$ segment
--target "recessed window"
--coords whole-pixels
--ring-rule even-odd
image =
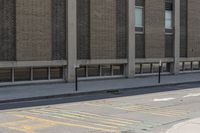
[[[111,76],[112,74],[112,72],[111,65],[102,65],[101,68],[101,76]]]
[[[48,68],[33,68],[33,80],[48,80]]]
[[[142,64],[142,73],[151,73],[151,64]]]
[[[141,74],[141,64],[136,64],[135,67],[135,73],[137,74]]]
[[[63,77],[63,68],[61,67],[51,67],[50,71],[51,79],[62,79]]]
[[[113,65],[112,67],[113,71],[113,75],[123,75],[124,73],[124,65]]]
[[[185,71],[189,71],[192,70],[192,63],[190,62],[184,62],[184,69]]]
[[[165,29],[172,29],[173,28],[172,23],[172,10],[166,10],[165,13]]]
[[[183,71],[184,64],[185,63],[181,62],[179,64],[179,70],[182,71]]]
[[[78,77],[86,77],[86,66],[80,66],[80,68],[78,68],[77,73]]]
[[[0,69],[0,82],[11,82],[12,80],[12,70],[10,69],[5,69],[7,68],[3,69]]]
[[[159,71],[159,64],[157,63],[153,64],[152,65],[152,72],[154,73],[158,73]]]
[[[88,66],[88,76],[91,77],[96,76],[100,76],[100,69],[99,65],[90,65],[92,66]]]
[[[192,68],[194,69],[192,70],[199,70],[199,63],[200,62],[197,61],[193,62]]]
[[[17,81],[27,81],[31,80],[31,69],[29,68],[15,68],[14,73],[14,80]]]
[[[135,27],[143,27],[144,26],[143,17],[143,7],[136,7],[135,10]]]

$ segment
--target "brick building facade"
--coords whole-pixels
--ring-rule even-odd
[[[187,72],[198,72],[200,69],[200,17],[198,16],[200,13],[200,0],[0,0],[0,84],[20,84],[34,82],[67,81],[72,83],[75,79],[75,66],[79,65],[78,72],[79,79],[109,78],[126,77],[130,78],[145,75],[152,75],[158,73],[158,63],[162,60],[162,74],[177,74]]]

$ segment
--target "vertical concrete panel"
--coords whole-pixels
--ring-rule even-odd
[[[189,0],[188,3],[188,48],[187,46],[188,50],[188,57],[200,57],[200,16],[199,18],[200,10],[200,1],[198,0]]]
[[[117,57],[118,59],[123,58],[127,58],[127,38],[128,40],[127,35],[127,1],[125,0],[116,0],[117,8],[117,28],[116,26],[117,32]]]
[[[91,37],[90,41],[91,57],[93,59],[115,59],[116,57],[116,12],[116,0],[91,0],[90,3],[90,39]]]
[[[146,58],[161,58],[165,57],[165,18],[165,0],[145,0],[145,54]]]
[[[17,35],[17,48],[16,46],[17,52],[17,60],[34,60],[51,60],[52,50],[52,45],[51,34],[52,36],[51,27],[51,0],[16,0],[16,15]]]
[[[0,0],[0,61],[14,61],[15,59],[15,0]]]
[[[90,59],[90,0],[77,0],[77,58],[80,59]]]
[[[52,59],[55,60],[61,60],[66,59],[66,0],[52,0],[52,42]]]
[[[67,71],[68,69],[67,74],[67,81],[70,82],[74,82],[75,80],[75,68],[77,64],[77,8],[76,10],[77,6],[77,0],[67,0],[67,6],[68,12],[67,10],[68,16],[67,14],[68,18],[67,17],[68,21],[68,27],[67,25],[68,32],[67,37],[68,35],[68,62]]]
[[[128,0],[127,8],[128,14],[127,12],[128,16],[127,18],[128,20],[128,25],[127,23],[128,27],[127,25],[128,33],[128,64],[126,66],[126,76],[130,78],[133,78],[135,74],[135,0]]]

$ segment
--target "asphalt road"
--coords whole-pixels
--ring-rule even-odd
[[[160,87],[139,89],[140,90],[129,90],[117,92],[112,92],[71,97],[51,99],[4,104],[0,104],[0,133],[165,133],[167,129],[178,123],[191,119],[200,117],[200,83],[195,83],[191,84],[185,84],[181,85]]]

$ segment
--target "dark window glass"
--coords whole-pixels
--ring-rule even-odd
[[[142,64],[142,73],[151,73],[151,64]]]
[[[193,62],[192,68],[194,69],[192,70],[199,70],[199,62]]]
[[[0,69],[0,82],[11,82],[12,80],[12,70],[10,69]]]
[[[14,77],[15,75],[14,80],[17,81],[26,81],[31,80],[31,72],[30,68],[15,68],[14,73]]]
[[[184,62],[184,69],[185,71],[189,71],[193,69],[192,68],[191,62]]]
[[[183,62],[180,62],[179,65],[179,70],[182,71],[183,71]]]
[[[61,67],[53,67],[50,69],[51,79],[62,79],[63,77],[63,68]]]
[[[135,69],[135,73],[137,74],[141,74],[141,64],[136,64]]]
[[[152,72],[154,73],[158,73],[159,71],[159,64],[157,63],[155,64],[153,64],[152,67]]]
[[[111,70],[112,70],[110,65],[102,65],[101,68],[101,76],[111,76],[112,74],[111,75]]]
[[[112,67],[113,71],[113,75],[124,75],[124,65],[113,65]]]
[[[171,70],[171,63],[162,63],[162,72],[170,72]]]
[[[33,68],[33,80],[47,80],[48,78],[48,68]]]
[[[92,66],[88,66],[88,74],[89,78],[91,76],[100,76],[100,70],[99,65],[90,65]]]
[[[78,77],[86,77],[86,66],[79,66],[81,67],[77,69],[77,73]]]

